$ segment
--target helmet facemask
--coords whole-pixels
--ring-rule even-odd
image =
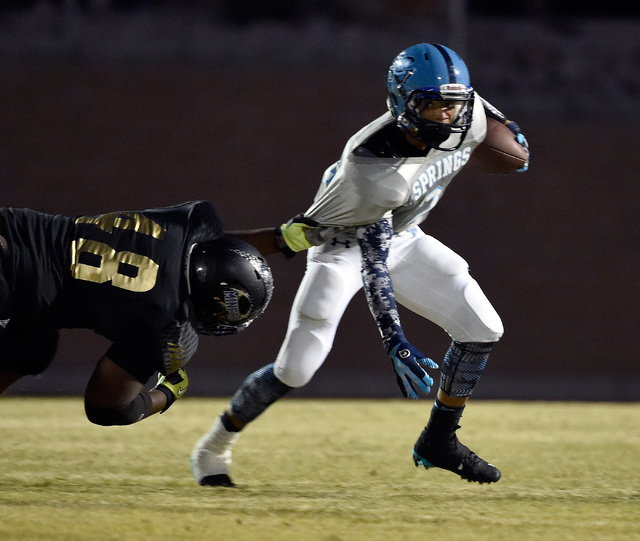
[[[444,151],[456,150],[462,145],[472,121],[473,99],[473,90],[463,85],[449,85],[442,85],[439,92],[419,89],[411,93],[405,103],[404,112],[397,116],[397,123],[400,128],[428,147]],[[449,102],[453,104],[455,114],[451,123],[445,123],[424,118],[423,113],[434,101],[441,102]],[[456,87],[453,91],[451,87]]]

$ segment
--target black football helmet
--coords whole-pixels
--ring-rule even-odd
[[[225,237],[218,239],[195,244],[191,250],[188,266],[188,275],[189,291],[195,310],[198,333],[210,335],[235,334],[244,329],[265,310],[271,298],[273,290],[273,279],[271,270],[264,257],[250,244],[235,238]]]

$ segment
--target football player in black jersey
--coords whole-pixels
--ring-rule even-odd
[[[57,350],[59,330],[63,328],[89,328],[110,340],[113,344],[98,362],[86,388],[85,409],[89,421],[101,425],[123,425],[135,423],[155,413],[166,411],[186,390],[188,382],[184,366],[197,350],[198,334],[215,335],[238,333],[265,310],[274,288],[271,270],[260,252],[245,241],[243,232],[226,234],[212,206],[206,202],[190,202],[174,206],[138,211],[115,212],[96,216],[67,216],[46,214],[28,209],[0,208],[0,394],[22,377],[41,373],[49,366]],[[150,391],[143,391],[144,385],[157,370],[159,374],[158,384]]]

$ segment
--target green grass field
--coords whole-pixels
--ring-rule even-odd
[[[469,484],[448,472],[413,467],[411,447],[425,422],[431,401],[373,400],[281,400],[244,432],[235,450],[232,475],[238,486],[234,489],[199,487],[191,477],[188,459],[191,447],[226,404],[226,399],[184,398],[168,412],[130,427],[96,427],[85,419],[81,399],[0,398],[0,539],[7,540],[269,540],[324,541],[456,539],[485,540],[640,540],[640,404],[471,402],[458,433],[462,441],[502,469],[503,477],[496,485]]]

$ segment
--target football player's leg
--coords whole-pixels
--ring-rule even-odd
[[[404,306],[443,328],[455,341],[489,343],[498,341],[503,334],[503,326],[499,316],[484,294],[476,281],[470,276],[467,262],[452,250],[434,238],[420,232],[412,236],[403,234],[392,244],[391,255],[391,275],[397,300]]]
[[[413,456],[416,466],[421,465],[426,468],[437,467],[452,471],[467,480],[483,483],[491,483],[499,480],[502,474],[496,467],[479,457],[459,441],[456,434],[466,403],[486,364],[493,343],[464,343],[453,341],[446,355],[441,372],[440,388],[427,424],[414,445]]]
[[[9,387],[20,379],[23,376],[13,370],[8,366],[1,361],[0,362],[0,394],[3,394]]]
[[[406,262],[398,265],[392,275],[399,302],[445,329],[453,340],[442,364],[440,387],[428,424],[414,447],[414,461],[427,467],[439,467],[453,471],[467,480],[482,482],[496,482],[500,477],[499,470],[478,457],[458,441],[456,432],[466,402],[474,390],[487,363],[489,352],[502,335],[503,329],[500,318],[474,279],[469,275],[467,263],[462,258],[438,241],[430,237],[419,235],[414,239]]]
[[[4,393],[10,386],[21,378],[23,374],[16,370],[11,364],[11,356],[6,354],[6,341],[12,339],[7,334],[7,326],[10,322],[11,313],[10,306],[10,289],[4,277],[0,262],[0,394]],[[3,250],[6,245],[6,241],[0,234],[0,250]]]
[[[290,317],[286,336],[276,359],[274,370],[278,379],[291,387],[301,387],[307,384],[323,363],[332,348],[337,328],[346,308],[356,292],[363,286],[360,271],[359,250],[357,246],[353,251],[357,257],[357,262],[342,258],[329,261],[310,261],[307,272],[295,299]]]
[[[304,386],[322,364],[331,349],[337,326],[351,298],[362,285],[358,265],[350,260],[354,257],[322,258],[316,260],[310,255],[307,270],[299,288],[291,311],[287,333],[275,363],[267,365],[250,375],[235,393],[226,411],[216,420],[208,433],[204,435],[196,445],[191,455],[192,469],[195,478],[201,485],[234,486],[228,474],[231,461],[231,450],[244,426],[254,420],[271,405],[294,388]]]
[[[3,326],[0,330],[0,394],[2,394],[12,385],[20,379],[24,375],[15,369],[11,362],[12,356],[9,352],[10,348],[7,347],[7,340],[11,339],[7,335],[6,329]],[[15,358],[12,360],[15,362]]]
[[[40,328],[36,324],[21,325],[14,320],[1,330],[0,335],[0,394],[7,390],[10,386],[24,376],[29,375],[37,375],[45,371],[52,361],[57,350],[59,335],[58,331],[44,327]]]

